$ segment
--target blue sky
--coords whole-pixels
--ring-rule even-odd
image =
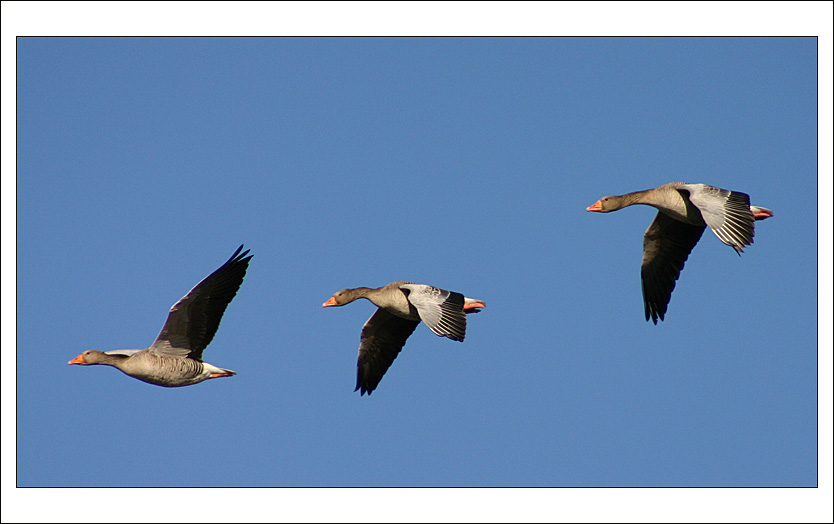
[[[817,40],[812,38],[337,38],[215,39],[191,38],[21,38],[17,45],[16,282],[16,485],[20,487],[207,486],[237,487],[458,486],[541,487],[807,487],[817,485],[818,269],[821,237],[817,222]],[[707,231],[691,254],[675,290],[664,323],[644,322],[639,276],[642,235],[656,211],[640,206],[601,216],[584,210],[599,198],[681,180],[745,192],[776,216],[757,225],[755,243],[740,257]],[[153,387],[106,367],[66,366],[83,349],[144,348],[154,340],[171,305],[244,243],[254,256],[245,280],[204,357],[238,376],[177,389]],[[359,331],[375,307],[363,300],[340,309],[320,307],[341,287],[378,286],[400,279],[431,284],[487,301],[484,312],[469,317],[466,341],[460,345],[419,326],[372,396],[353,393]]]

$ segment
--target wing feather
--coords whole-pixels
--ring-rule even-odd
[[[684,184],[678,190],[689,192],[689,201],[698,208],[705,222],[719,239],[724,243],[732,247],[740,255],[744,247],[753,243],[755,218],[750,208],[750,198],[746,193],[726,190],[704,184]]]
[[[405,319],[390,313],[379,307],[374,314],[368,319],[362,329],[357,364],[357,378],[355,390],[361,390],[361,395],[372,393],[403,347],[406,341],[418,325],[419,321]]]
[[[252,255],[247,256],[249,249],[241,253],[242,244],[228,261],[200,282],[171,307],[166,321],[154,343],[150,346],[149,351],[161,355],[201,360],[203,351],[213,339],[225,310],[240,288]]]
[[[646,320],[652,319],[656,325],[658,318],[663,320],[677,280],[691,251],[700,239],[706,226],[698,226],[685,223],[670,217],[662,212],[659,212],[645,233],[644,238],[644,248],[641,269],[641,278]]]
[[[466,315],[463,309],[465,297],[461,294],[422,284],[406,284],[399,287],[408,291],[408,300],[416,309],[422,321],[437,335],[444,336],[457,341],[464,341],[466,326]]]

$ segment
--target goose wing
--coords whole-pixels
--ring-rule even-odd
[[[241,285],[252,255],[246,256],[250,250],[242,251],[242,244],[228,261],[200,282],[175,304],[170,309],[168,317],[162,329],[153,344],[148,348],[150,352],[160,355],[201,360],[203,351],[212,340],[218,328],[221,319],[228,305],[235,296]]]
[[[355,391],[361,389],[361,395],[372,393],[403,347],[407,339],[413,332],[420,321],[405,319],[388,312],[382,308],[377,308],[376,312],[367,320],[362,329],[357,364],[357,378]]]
[[[414,306],[423,322],[437,335],[444,336],[457,341],[464,341],[466,325],[466,315],[463,310],[465,298],[462,294],[445,290],[428,285],[418,284],[404,284],[399,287],[406,291],[409,303]]]
[[[676,282],[692,249],[698,242],[706,227],[688,224],[670,217],[663,212],[659,212],[645,233],[643,255],[641,269],[641,278],[646,320],[652,319],[656,325],[658,317],[663,320]]]
[[[705,222],[719,239],[724,243],[734,248],[739,255],[744,247],[753,243],[755,218],[751,210],[749,195],[741,192],[726,190],[704,184],[683,184],[677,190],[687,192],[691,203],[698,208]]]

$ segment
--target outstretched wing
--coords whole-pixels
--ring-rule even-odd
[[[659,211],[656,217],[645,233],[643,255],[641,269],[641,278],[646,320],[652,319],[656,325],[658,317],[663,320],[676,282],[691,251],[701,237],[705,227],[688,224],[670,217]]]
[[[201,360],[203,351],[214,337],[226,308],[236,294],[241,285],[252,255],[247,256],[249,249],[241,253],[242,244],[228,261],[194,287],[170,309],[168,317],[159,335],[150,347],[149,351],[161,355],[177,357],[188,357]]]
[[[372,393],[403,347],[407,339],[414,331],[420,321],[404,319],[390,313],[379,307],[376,312],[367,320],[362,330],[357,365],[357,378],[355,390],[361,390],[361,395]]]
[[[740,192],[726,190],[704,184],[684,184],[677,189],[687,192],[691,203],[697,207],[706,223],[717,237],[724,243],[734,248],[740,256],[744,247],[753,243],[755,218],[750,208],[750,200],[747,194]]]
[[[452,292],[431,286],[419,284],[404,284],[399,287],[406,290],[408,300],[416,309],[422,321],[437,335],[444,336],[457,341],[464,341],[466,325],[466,315],[463,309],[465,297],[461,293]]]

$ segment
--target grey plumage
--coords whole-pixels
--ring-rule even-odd
[[[644,234],[644,246],[641,267],[641,282],[646,320],[651,319],[656,325],[658,320],[663,320],[677,280],[689,255],[707,227],[723,242],[740,254],[745,246],[752,244],[755,231],[754,222],[774,216],[769,209],[750,205],[749,196],[745,193],[727,190],[703,184],[689,184],[681,182],[672,182],[649,190],[633,192],[623,195],[603,197],[585,210],[599,212],[611,212],[636,204],[650,205],[658,209],[657,215]]]
[[[202,280],[170,308],[167,319],[155,341],[146,349],[115,350],[106,352],[88,349],[68,364],[95,365],[110,365],[139,380],[164,387],[176,387],[194,384],[208,379],[236,375],[234,371],[214,366],[202,360],[203,351],[213,339],[226,308],[240,288],[252,255],[248,255],[249,250],[241,253],[242,244],[226,263]]]
[[[356,390],[360,390],[360,395],[372,393],[403,347],[408,338],[422,320],[436,334],[457,341],[464,341],[466,328],[466,313],[477,312],[486,305],[483,301],[466,298],[462,294],[445,290],[432,286],[404,281],[396,281],[379,288],[361,287],[341,290],[333,295],[323,306],[342,306],[360,298],[366,298],[379,307],[364,324],[361,334],[357,365]]]

